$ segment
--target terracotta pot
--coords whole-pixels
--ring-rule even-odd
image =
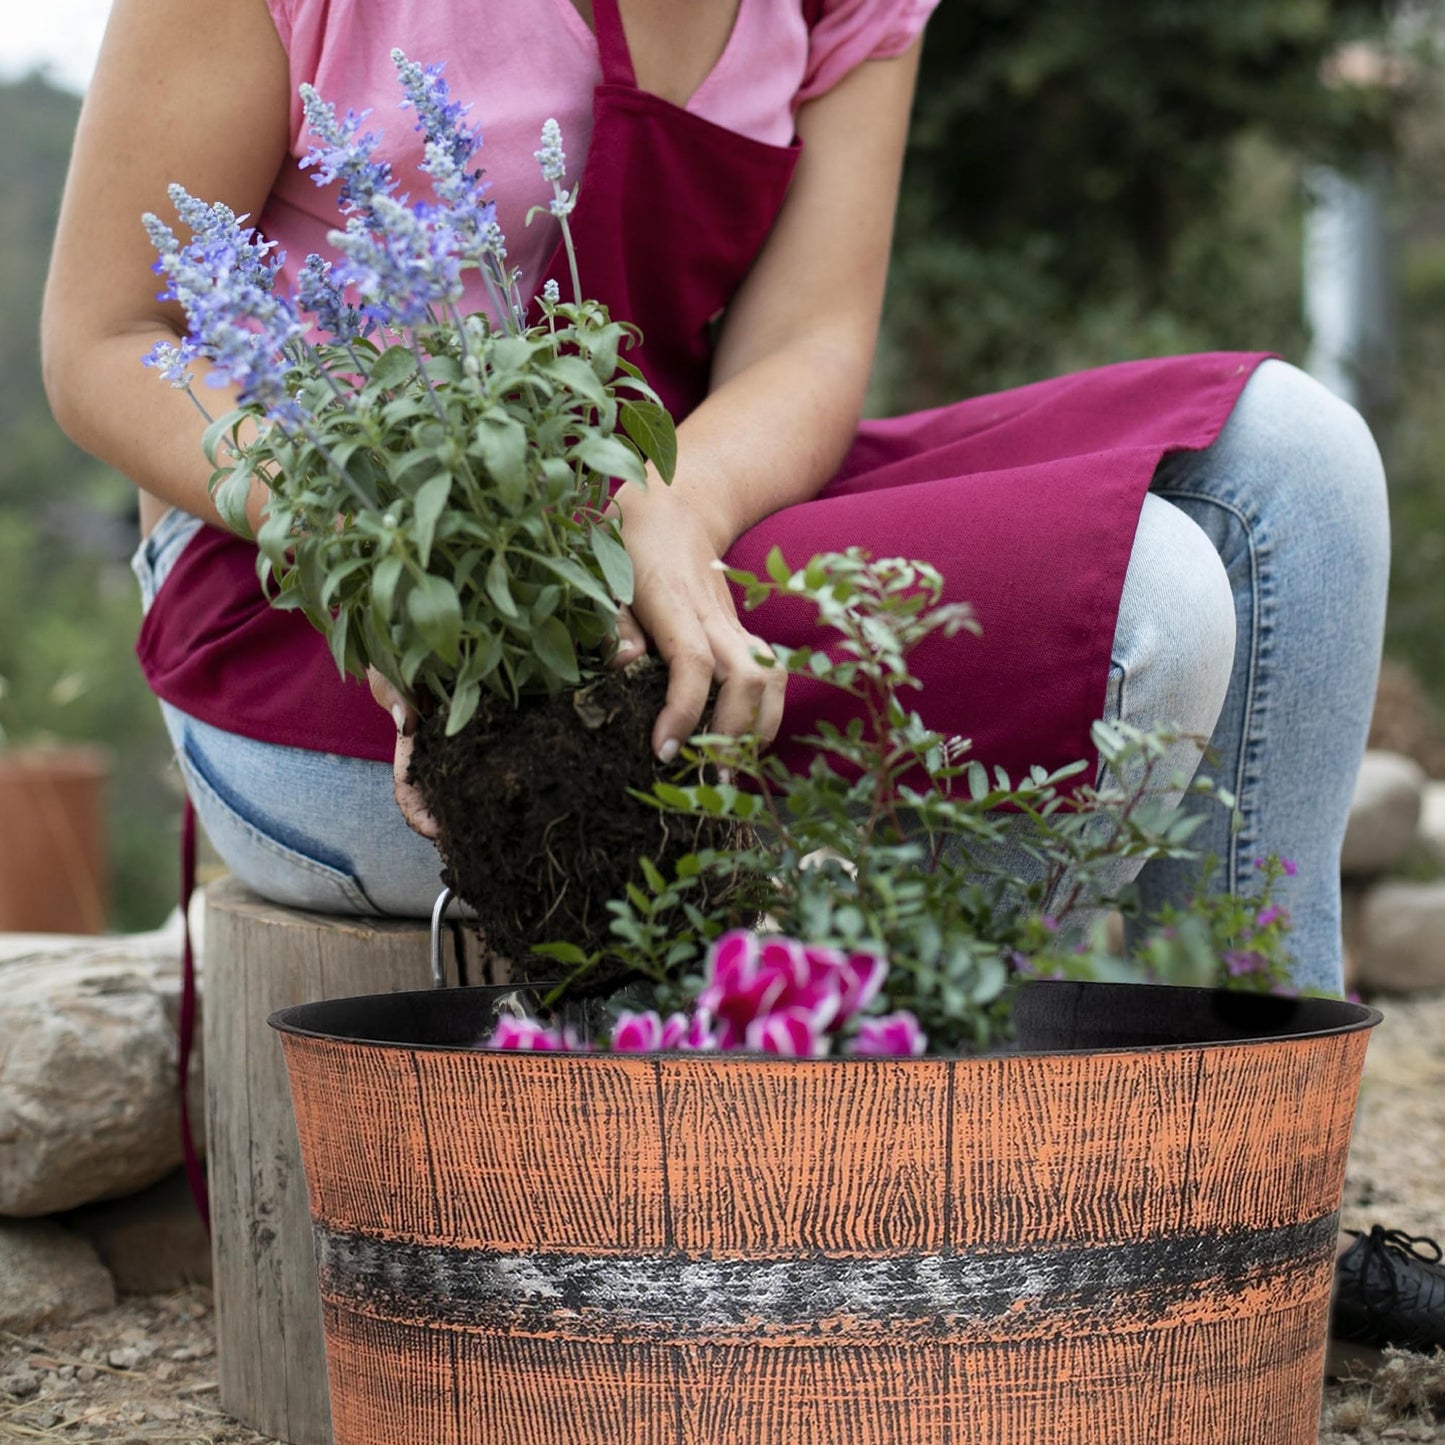
[[[102,788],[109,771],[109,759],[100,748],[70,746],[0,751],[0,932],[101,933],[107,926],[109,882],[102,810]]]
[[[1033,984],[1019,992],[1020,1053],[979,1058],[778,1060],[733,1055],[595,1056],[474,1051],[502,990],[452,990],[315,1003],[279,1013],[311,1199],[325,1320],[336,1445],[1200,1445],[1312,1445],[1316,1438],[1333,1252],[1356,1091],[1374,1010],[1347,1003],[1128,986]]]

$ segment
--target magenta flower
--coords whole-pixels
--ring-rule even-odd
[[[1259,912],[1256,919],[1256,927],[1265,928],[1278,921],[1287,919],[1288,913],[1284,907],[1277,905],[1270,905]]]
[[[494,1049],[547,1052],[570,1052],[585,1051],[569,1031],[547,1027],[532,1019],[504,1017],[498,1021],[485,1046]]]
[[[823,1040],[868,1006],[880,991],[887,971],[886,959],[870,950],[847,954],[836,948],[804,944],[791,938],[734,930],[717,939],[709,953],[706,985],[698,1000],[698,1011],[713,1021],[718,1048],[754,1048],[792,1056],[811,1055],[826,1051]],[[801,1040],[799,1029],[807,1029],[811,1041]]]
[[[828,1041],[817,1027],[814,1017],[806,1008],[787,1008],[754,1019],[747,1025],[742,1044],[744,1049],[784,1057],[816,1057],[827,1053]]]
[[[900,1011],[893,1014],[860,1020],[856,1035],[845,1048],[848,1053],[857,1056],[893,1056],[914,1057],[922,1055],[927,1047],[927,1039],[914,1015],[907,1011]]]
[[[641,1013],[620,1013],[612,1034],[611,1047],[614,1052],[703,1051],[716,1048],[716,1041],[712,1035],[705,1015],[700,1013],[693,1017],[676,1012],[664,1020],[654,1010]]]
[[[1298,871],[1298,867],[1295,861],[1287,858],[1280,857],[1275,860],[1285,876],[1295,877]],[[1271,860],[1267,858],[1259,858],[1253,861],[1255,868],[1262,870],[1268,867]]]

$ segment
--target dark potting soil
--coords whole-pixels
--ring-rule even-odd
[[[677,777],[678,764],[660,765],[651,752],[650,733],[666,695],[667,669],[650,658],[552,699],[528,699],[520,709],[487,695],[466,728],[447,739],[442,716],[423,717],[417,728],[410,775],[439,826],[444,883],[477,911],[479,928],[489,948],[514,962],[524,977],[558,976],[559,964],[530,952],[537,943],[566,941],[590,953],[609,938],[608,900],[622,896],[628,882],[643,882],[638,860],[647,856],[670,878],[675,860],[700,848],[726,846],[735,835],[732,824],[671,817],[631,796],[632,791],[648,792],[656,779]],[[620,970],[600,969],[588,974],[579,993],[616,988]]]

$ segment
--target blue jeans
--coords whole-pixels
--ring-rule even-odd
[[[1247,887],[1255,858],[1273,852],[1294,859],[1299,871],[1279,891],[1294,917],[1299,987],[1338,989],[1340,981],[1339,850],[1371,711],[1380,653],[1388,562],[1388,525],[1382,468],[1368,430],[1352,410],[1295,368],[1269,361],[1253,376],[1218,441],[1204,452],[1179,454],[1164,461],[1142,511],[1114,642],[1105,716],[1145,727],[1169,725],[1212,738],[1211,772],[1237,796],[1243,825],[1233,834],[1227,813],[1208,802],[1197,846],[1223,860],[1223,885]],[[406,827],[393,801],[389,765],[255,742],[217,729],[161,704],[190,795],[210,839],[231,871],[256,891],[285,904],[331,912],[426,916],[439,889],[436,850]],[[141,546],[135,566],[147,605],[199,522],[172,511]],[[1152,862],[1137,879],[1147,906],[1185,897],[1195,887],[1197,868]],[[1178,761],[1186,774],[1197,765],[1197,748],[1184,744]]]

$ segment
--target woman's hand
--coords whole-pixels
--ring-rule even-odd
[[[375,668],[368,668],[368,681],[374,700],[391,714],[397,728],[393,765],[394,796],[409,826],[419,834],[434,841],[439,835],[438,825],[426,806],[419,791],[408,779],[417,715],[397,690]]]
[[[619,648],[613,664],[622,667],[644,654],[648,637],[669,669],[666,703],[654,726],[651,745],[659,758],[668,763],[699,726],[713,682],[719,684],[709,729],[732,735],[755,733],[766,743],[775,737],[781,721],[787,673],[774,663],[767,644],[744,629],[719,564],[720,551],[699,513],[656,480],[647,492],[623,487],[615,498],[622,517],[622,538],[634,566],[634,601],[619,617]]]

